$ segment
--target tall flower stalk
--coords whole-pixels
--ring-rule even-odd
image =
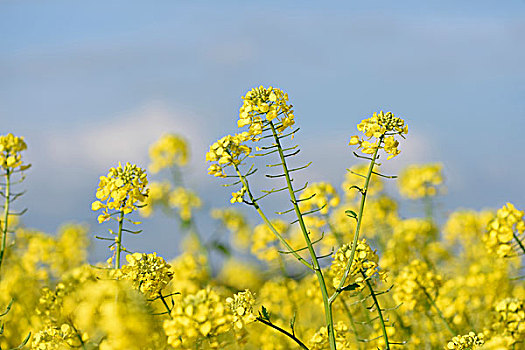
[[[135,165],[128,163],[124,166],[119,163],[118,167],[111,168],[107,176],[101,176],[98,188],[96,194],[98,200],[92,203],[92,211],[102,210],[102,214],[98,215],[98,222],[101,223],[112,219],[117,221],[118,225],[118,229],[116,233],[110,229],[109,232],[116,237],[112,238],[96,237],[100,239],[114,241],[109,247],[115,252],[108,260],[108,263],[113,263],[116,269],[120,269],[121,252],[126,250],[122,243],[122,236],[124,232],[138,234],[141,230],[134,231],[124,228],[125,221],[135,225],[140,224],[125,217],[125,215],[129,214],[142,206],[148,194],[149,190],[147,187],[148,182],[145,170]]]
[[[0,193],[4,198],[4,209],[1,221],[1,230],[0,259],[0,268],[1,268],[7,248],[7,236],[9,232],[9,220],[11,215],[22,215],[25,211],[18,213],[10,212],[10,207],[13,201],[20,197],[23,193],[14,193],[12,190],[13,180],[13,175],[20,173],[28,169],[31,165],[23,163],[21,152],[28,149],[23,137],[17,137],[10,133],[0,137],[0,168],[3,172],[2,176],[5,182],[4,189]],[[23,181],[24,177],[22,176],[18,183]]]

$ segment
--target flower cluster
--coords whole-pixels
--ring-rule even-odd
[[[343,322],[339,321],[334,326],[334,332],[336,344],[336,348],[343,350],[348,350],[352,348],[350,340],[349,329],[347,325]],[[309,342],[310,348],[312,350],[324,350],[330,348],[329,344],[327,327],[321,327],[318,332],[313,335]]]
[[[222,138],[210,146],[210,150],[206,154],[206,161],[217,162],[216,164],[212,164],[208,169],[208,174],[218,177],[227,177],[223,169],[231,165],[239,165],[243,159],[251,153],[251,148],[242,143],[249,139],[249,134],[246,132],[233,136],[229,135]]]
[[[176,165],[179,166],[183,166],[187,164],[188,160],[188,148],[186,140],[181,136],[174,134],[165,134],[156,142],[149,147],[149,155],[151,162],[148,168],[150,172],[154,174],[163,169],[172,167]]]
[[[141,207],[139,213],[144,217],[150,217],[153,213],[154,209],[159,206],[166,206],[168,202],[168,196],[171,190],[171,184],[167,181],[160,182],[156,181],[152,181],[148,186],[149,190],[148,195],[144,202],[144,206]]]
[[[110,210],[115,210],[127,215],[137,209],[137,205],[144,202],[147,196],[149,191],[146,187],[148,183],[146,172],[138,166],[127,163],[123,168],[120,162],[117,168],[111,168],[107,176],[101,176],[98,188],[96,194],[98,200],[92,203],[92,210],[97,211],[103,208],[103,214],[99,215],[98,220],[101,223],[108,220],[111,216]]]
[[[372,117],[362,120],[360,124],[357,125],[357,129],[365,134],[368,139],[374,138],[373,142],[365,140],[356,135],[351,137],[349,145],[358,145],[358,148],[365,154],[371,154],[375,153],[377,149],[383,148],[388,155],[387,159],[390,159],[396,156],[401,152],[398,149],[399,142],[395,140],[394,135],[408,134],[408,127],[402,118],[397,117],[391,112],[384,113],[382,110],[378,113],[373,113]]]
[[[192,216],[193,210],[201,207],[202,201],[195,192],[184,187],[177,187],[172,191],[170,192],[168,200],[169,205],[174,208],[177,208],[180,217],[182,221],[187,221],[191,220]]]
[[[346,281],[350,284],[354,283],[358,285],[357,290],[362,290],[365,286],[365,281],[377,274],[381,280],[386,280],[386,272],[378,270],[378,257],[375,251],[373,251],[364,238],[360,241],[358,241],[349,275]],[[350,258],[352,248],[352,244],[344,244],[334,255],[334,260],[330,268],[330,271],[332,275],[332,281],[335,288],[339,287]]]
[[[264,126],[263,122],[266,121],[270,122],[277,118],[278,122],[277,128],[279,132],[284,131],[287,127],[291,127],[294,123],[294,116],[292,106],[288,104],[288,94],[277,88],[270,87],[266,88],[260,86],[247,92],[242,101],[244,101],[239,113],[238,127],[249,126],[249,132],[251,139],[256,140],[258,135],[262,134]]]
[[[411,199],[416,199],[435,196],[439,193],[442,193],[445,189],[441,186],[443,182],[442,164],[428,164],[424,165],[411,165],[404,169],[401,173],[398,180],[398,184],[401,195]]]
[[[466,335],[460,335],[453,337],[451,341],[447,343],[446,349],[455,350],[475,350],[484,345],[484,334],[482,333],[477,334],[473,332],[470,332]]]
[[[120,276],[123,279],[131,281],[134,287],[143,293],[148,298],[154,298],[160,295],[163,288],[169,283],[173,276],[173,272],[171,272],[171,266],[165,262],[164,258],[156,256],[156,253],[151,254],[139,253],[135,253],[125,256],[128,264],[122,267]]]
[[[210,342],[209,346],[212,348],[218,348],[219,344],[216,337],[221,334],[227,332],[230,328],[232,318],[224,303],[217,293],[208,288],[200,290],[195,294],[191,294],[177,300],[171,312],[172,319],[164,321],[164,328],[165,332],[168,337],[168,342],[174,349],[183,349],[192,348],[202,338],[206,338]]]
[[[514,343],[525,339],[525,303],[523,299],[513,298],[507,298],[502,300],[495,305],[495,310],[497,314],[496,323],[492,326],[505,336],[510,336],[513,340]]]
[[[253,312],[253,307],[256,301],[254,296],[247,288],[244,292],[240,292],[233,295],[233,297],[229,297],[225,300],[230,309],[233,315],[232,321],[235,327],[240,330],[247,324],[255,322],[256,318]]]
[[[27,146],[24,140],[24,137],[19,137],[15,136],[11,133],[7,133],[9,134],[0,136],[0,168],[7,170],[16,170],[17,168],[21,171],[28,169],[31,165],[24,165],[22,159],[21,152],[27,149]]]
[[[76,332],[69,324],[63,324],[59,327],[55,326],[49,326],[35,334],[32,340],[31,349],[38,350],[55,350],[74,348],[81,348],[82,342],[87,340],[87,334],[81,335]]]
[[[518,210],[512,203],[508,203],[497,211],[496,217],[490,222],[487,228],[487,234],[482,238],[490,252],[494,252],[501,257],[507,257],[515,254],[512,247],[512,243],[514,236],[521,240],[520,236],[525,232],[525,228],[524,211]]]
[[[422,303],[424,303],[430,295],[430,293],[437,293],[439,287],[442,283],[442,278],[431,270],[427,264],[420,260],[414,260],[407,266],[401,270],[395,282],[396,287],[393,294],[394,300],[398,303],[403,303],[403,307],[408,310],[412,310],[417,307],[422,307]]]

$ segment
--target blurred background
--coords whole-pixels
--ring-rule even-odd
[[[28,190],[15,208],[29,207],[22,220],[25,225],[53,233],[63,221],[87,222],[94,234],[104,232],[90,208],[99,178],[120,161],[148,165],[148,146],[166,132],[181,133],[191,142],[192,160],[185,171],[186,183],[197,190],[205,203],[200,213],[204,221],[211,207],[228,207],[231,190],[220,186],[221,181],[207,175],[204,156],[211,142],[237,130],[236,122],[244,93],[257,85],[278,87],[288,92],[296,114],[296,125],[302,129],[295,139],[302,147],[300,160],[314,162],[300,177],[312,181],[330,181],[339,189],[346,170],[357,162],[347,144],[351,135],[356,134],[356,124],[378,110],[393,111],[410,125],[407,140],[400,145],[401,155],[386,163],[383,172],[392,174],[412,163],[443,162],[448,194],[439,198],[439,210],[443,215],[459,207],[476,209],[500,207],[509,200],[522,210],[525,206],[524,162],[525,97],[525,1],[511,1],[279,1],[252,2],[242,1],[39,1],[0,1],[0,132],[24,136],[29,146],[24,158],[33,166],[20,188]],[[170,259],[178,250],[177,223],[158,215],[144,221],[145,233],[128,241],[133,250],[156,251]],[[103,244],[95,244],[92,260],[104,259],[109,255]],[[401,212],[419,212],[412,204],[404,204]],[[205,229],[212,230],[213,223],[206,223]]]

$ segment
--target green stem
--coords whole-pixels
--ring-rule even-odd
[[[335,301],[336,297],[340,294],[345,283],[348,277],[349,276],[355,253],[359,236],[366,198],[373,170],[376,163],[378,152],[384,137],[384,135],[381,135],[378,142],[378,145],[374,152],[366,177],[364,186],[362,190],[362,195],[360,203],[359,210],[357,217],[356,229],[353,240],[352,248],[348,263],[344,272],[343,277],[338,287],[329,299],[329,301],[331,304]]]
[[[323,276],[316,253],[312,244],[296,198],[283,150],[273,122],[270,122],[270,124],[275,142],[277,147],[284,173],[286,180],[289,194],[297,218],[311,257],[314,271],[317,277],[322,296],[325,313],[325,320],[327,328],[329,342],[331,350],[335,350],[336,346],[333,321],[332,308],[331,304],[329,301],[328,293],[326,283]]]
[[[375,306],[377,310],[381,326],[381,328],[384,340],[385,340],[386,350],[390,350],[390,346],[387,333],[385,324],[382,312],[376,295],[369,280],[363,271],[361,269],[361,273],[364,280],[369,290],[374,302]]]
[[[313,269],[312,265],[299,255],[290,245],[284,238],[275,228],[271,222],[264,213],[256,201],[249,187],[248,180],[242,174],[238,168],[238,166],[234,164],[235,169],[240,180],[243,185],[250,200],[257,212],[263,220],[267,226],[272,232],[286,248],[297,260],[310,269]]]
[[[276,325],[271,322],[266,320],[261,317],[257,317],[256,319],[260,322],[272,328],[273,328],[289,337],[289,338],[293,340],[299,345],[301,349],[308,350],[309,350],[307,346],[302,342],[293,334]]]
[[[418,283],[419,287],[420,287],[427,298],[436,311],[440,319],[441,319],[452,336],[456,336],[458,334],[456,330],[452,328],[452,327],[448,322],[438,307],[435,302],[423,286]]]
[[[124,217],[124,212],[120,210],[120,213],[118,221],[119,225],[118,230],[116,244],[116,249],[117,249],[116,253],[115,268],[118,269],[120,268],[120,258],[122,247],[122,232]]]
[[[6,244],[8,228],[9,205],[10,203],[10,169],[6,169],[6,175],[5,173],[6,183],[5,192],[4,217],[2,231],[2,238],[0,254],[0,270],[1,268],[6,248]]]
[[[513,236],[516,241],[520,247],[524,254],[525,254],[525,247],[517,235],[513,232]]]
[[[349,319],[353,332],[355,337],[356,343],[359,343],[359,337],[356,325],[350,309],[343,298],[342,300],[341,298],[341,302],[346,313]]]

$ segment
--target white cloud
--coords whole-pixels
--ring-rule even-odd
[[[47,135],[44,141],[45,152],[52,162],[64,165],[82,162],[83,166],[98,168],[107,168],[115,165],[118,161],[125,162],[131,162],[146,166],[148,161],[148,147],[164,133],[173,132],[181,134],[191,141],[192,146],[204,143],[197,127],[198,117],[191,112],[185,111],[173,111],[161,102],[152,102],[135,111],[114,116],[101,123],[83,123],[70,130],[65,130]]]

